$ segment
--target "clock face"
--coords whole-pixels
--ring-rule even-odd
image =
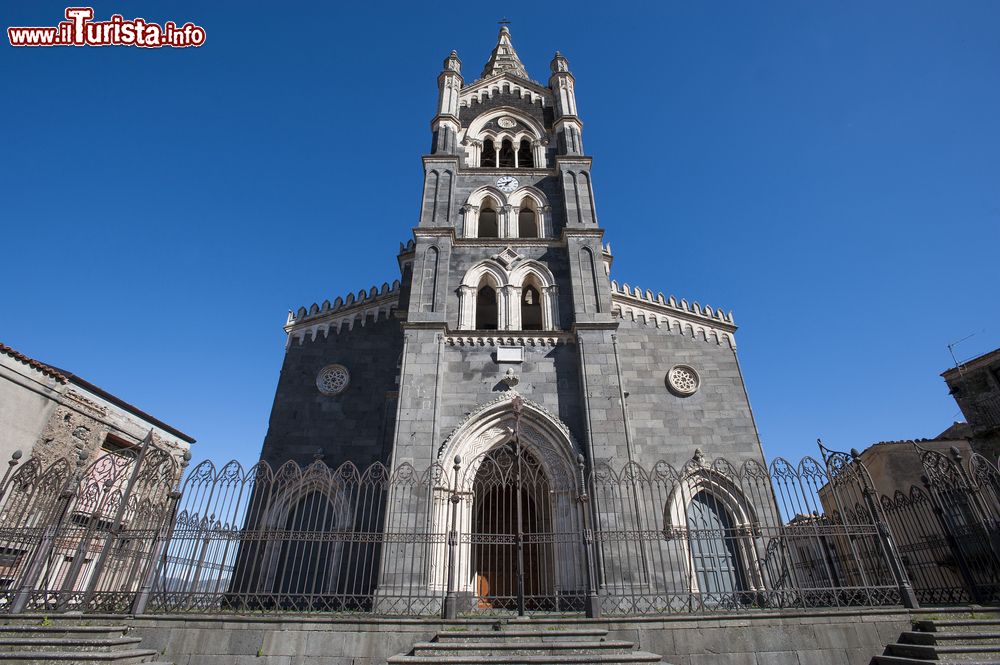
[[[513,192],[519,186],[519,182],[514,176],[501,176],[496,181],[496,186],[505,193]]]

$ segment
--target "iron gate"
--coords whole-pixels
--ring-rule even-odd
[[[86,453],[79,452],[74,469],[66,459],[59,459],[44,471],[36,458],[28,461],[12,474],[0,495],[0,549],[3,553],[4,590],[0,591],[1,602],[13,612],[35,610],[129,612],[142,584],[148,577],[156,551],[165,537],[164,527],[172,522],[176,495],[172,490],[180,475],[177,461],[170,453],[154,445],[150,433],[138,448],[102,453],[88,465]]]
[[[938,524],[953,554],[954,567],[967,588],[973,601],[983,604],[1000,603],[1000,503],[997,499],[1000,486],[1000,471],[979,455],[974,453],[970,466],[972,474],[964,468],[959,450],[952,448],[950,456],[913,444],[920,453],[925,474],[922,479]]]

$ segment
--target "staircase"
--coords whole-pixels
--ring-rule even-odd
[[[552,629],[509,627],[498,624],[491,629],[466,630],[464,625],[439,632],[431,641],[414,644],[410,653],[389,658],[388,665],[473,665],[495,663],[507,665],[630,665],[647,663],[659,665],[663,663],[660,656],[648,652],[636,651],[634,642],[609,640],[607,630],[586,628]]]
[[[903,632],[895,643],[887,645],[883,655],[873,657],[870,665],[918,665],[930,663],[953,662],[968,665],[1000,665],[1000,611],[987,611],[956,618],[920,620],[915,622],[912,630]]]
[[[128,627],[109,625],[87,625],[82,621],[69,623],[59,620],[55,623],[37,619],[6,620],[0,627],[0,665],[137,665],[144,662],[153,665],[168,665],[164,663],[153,663],[158,655],[155,650],[140,648],[141,638],[128,636]]]

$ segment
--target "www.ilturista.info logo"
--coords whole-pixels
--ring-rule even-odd
[[[112,15],[108,21],[93,21],[94,11],[92,7],[70,7],[65,10],[66,21],[60,21],[56,27],[11,27],[7,29],[10,45],[18,47],[71,46],[135,46],[145,48],[172,47],[176,48],[199,47],[204,44],[206,37],[205,29],[187,21],[182,27],[170,20],[162,25],[148,22],[142,18],[125,20],[122,15]]]

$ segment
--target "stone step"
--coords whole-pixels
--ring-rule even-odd
[[[0,665],[103,665],[107,664],[116,665],[138,665],[151,662],[158,654],[155,650],[145,649],[127,649],[113,652],[40,651],[30,652],[0,652]]]
[[[915,630],[926,632],[987,632],[1000,631],[1000,616],[993,618],[980,618],[976,619],[970,618],[942,620],[920,620],[914,623]]]
[[[515,665],[634,665],[644,663],[662,664],[663,662],[659,655],[641,651],[622,654],[606,653],[545,655],[471,655],[425,656],[402,655],[390,657],[387,662],[388,665],[488,665],[492,664]]]
[[[576,654],[580,655],[612,653],[620,654],[629,653],[635,648],[634,642],[620,641],[552,641],[548,642],[523,640],[507,641],[490,641],[481,640],[472,642],[425,642],[414,644],[411,654],[415,656],[430,656],[473,655],[484,656],[501,655],[517,656],[539,654]]]
[[[904,644],[937,645],[946,645],[958,642],[981,645],[988,644],[1000,644],[1000,632],[937,632],[909,631],[901,634],[898,641]]]
[[[34,624],[26,624],[11,623],[4,625],[0,625],[0,639],[11,637],[79,637],[84,639],[93,638],[108,638],[119,637],[126,633],[127,629],[122,626],[110,626],[106,625],[96,626],[66,625],[61,624],[45,626]]]
[[[567,630],[484,630],[454,631],[446,630],[439,632],[434,639],[440,642],[468,642],[485,640],[490,641],[501,641],[523,639],[536,641],[551,642],[568,640],[577,641],[584,639],[598,640],[607,636],[608,631],[603,629],[569,629]]]
[[[884,655],[893,656],[899,656],[930,661],[956,661],[989,660],[1000,661],[1000,645],[969,645],[961,644],[944,646],[940,645],[933,645],[894,643],[887,646]]]
[[[900,656],[880,655],[875,657],[870,661],[870,665],[930,665],[943,662],[939,660],[929,660],[921,658],[912,658]],[[963,665],[1000,665],[1000,661],[996,660],[977,660],[973,661],[962,661]]]
[[[36,637],[12,637],[0,636],[0,652],[21,652],[58,651],[69,650],[87,652],[111,652],[136,648],[142,639],[138,637],[90,638],[40,636]]]

